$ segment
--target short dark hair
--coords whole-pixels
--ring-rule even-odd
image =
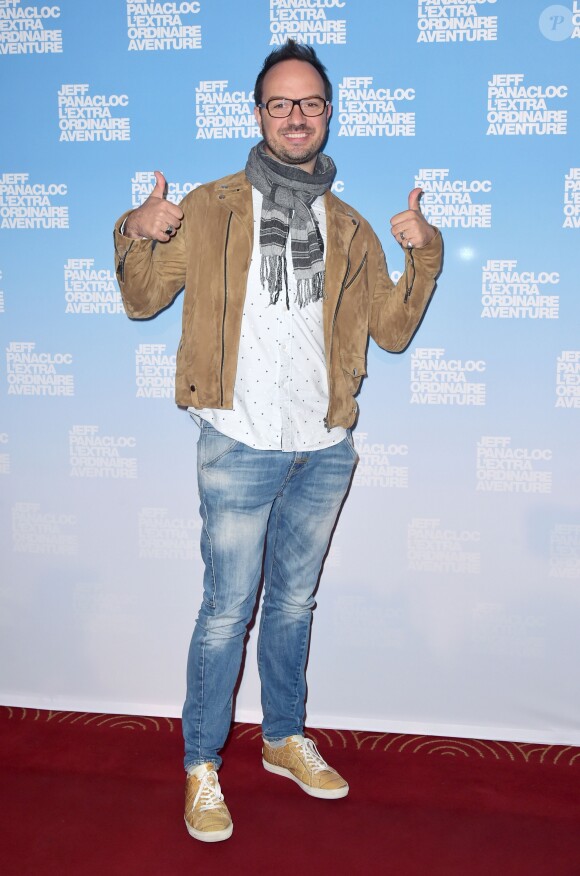
[[[257,77],[254,89],[254,96],[256,105],[262,102],[263,82],[266,74],[274,65],[287,60],[298,60],[306,62],[313,66],[322,78],[325,92],[325,97],[328,101],[332,101],[332,86],[325,67],[321,62],[312,47],[304,44],[299,44],[290,38],[286,43],[270,53],[265,59],[262,68]]]

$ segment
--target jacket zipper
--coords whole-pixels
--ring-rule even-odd
[[[352,285],[358,276],[362,269],[363,269],[367,259],[367,253],[365,252],[363,259],[359,267],[353,276],[349,281],[344,288],[347,289]]]
[[[350,269],[350,250],[355,236],[358,230],[359,226],[357,223],[349,244],[349,248],[347,258],[347,264],[335,310],[333,316],[331,331],[331,346],[329,352],[328,385],[329,391],[329,407],[332,397],[332,370],[331,365],[335,323],[345,289],[348,288],[346,284]],[[328,416],[325,416],[323,423],[329,433],[332,429],[328,424]],[[366,259],[366,253],[365,258],[356,273],[351,282],[354,280],[362,268]]]
[[[220,403],[223,408],[224,401],[223,376],[225,353],[225,325],[227,305],[228,289],[227,256],[227,252],[229,240],[230,229],[233,213],[230,212],[227,226],[224,253],[224,298],[222,320],[221,354],[220,375]]]
[[[131,241],[127,248],[121,257],[121,255],[118,252],[116,245],[115,232],[114,235],[114,241],[115,249],[119,257],[118,265],[117,270],[117,275],[121,283],[124,282],[124,275],[125,261],[127,256],[129,252],[132,247],[134,241]]]

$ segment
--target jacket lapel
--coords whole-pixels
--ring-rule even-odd
[[[327,248],[325,264],[325,296],[323,304],[323,315],[325,346],[328,356],[330,351],[334,317],[339,304],[342,291],[347,280],[350,266],[349,261],[350,246],[359,224],[358,218],[337,198],[331,193],[327,191],[325,198],[327,233]]]
[[[253,246],[253,237],[254,229],[251,186],[242,170],[230,178],[227,184],[216,184],[214,197],[219,205],[232,212],[241,222],[249,237],[250,251]]]

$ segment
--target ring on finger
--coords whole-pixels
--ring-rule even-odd
[[[401,241],[405,240],[405,232],[403,231],[401,231],[399,235]]]
[[[164,233],[169,236],[171,236],[172,235],[174,231],[174,228],[171,224],[167,226]]]

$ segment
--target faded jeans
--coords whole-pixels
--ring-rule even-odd
[[[350,434],[339,444],[318,450],[296,452],[255,450],[220,433],[203,420],[198,445],[198,479],[202,520],[201,553],[205,566],[202,603],[191,640],[187,669],[187,693],[183,711],[186,768],[209,761],[220,767],[220,754],[231,726],[233,694],[240,670],[247,627],[252,618],[263,572],[264,592],[258,643],[258,666],[260,674],[264,737],[271,742],[303,732],[306,691],[305,672],[315,591],[328,544],[358,458]]]

